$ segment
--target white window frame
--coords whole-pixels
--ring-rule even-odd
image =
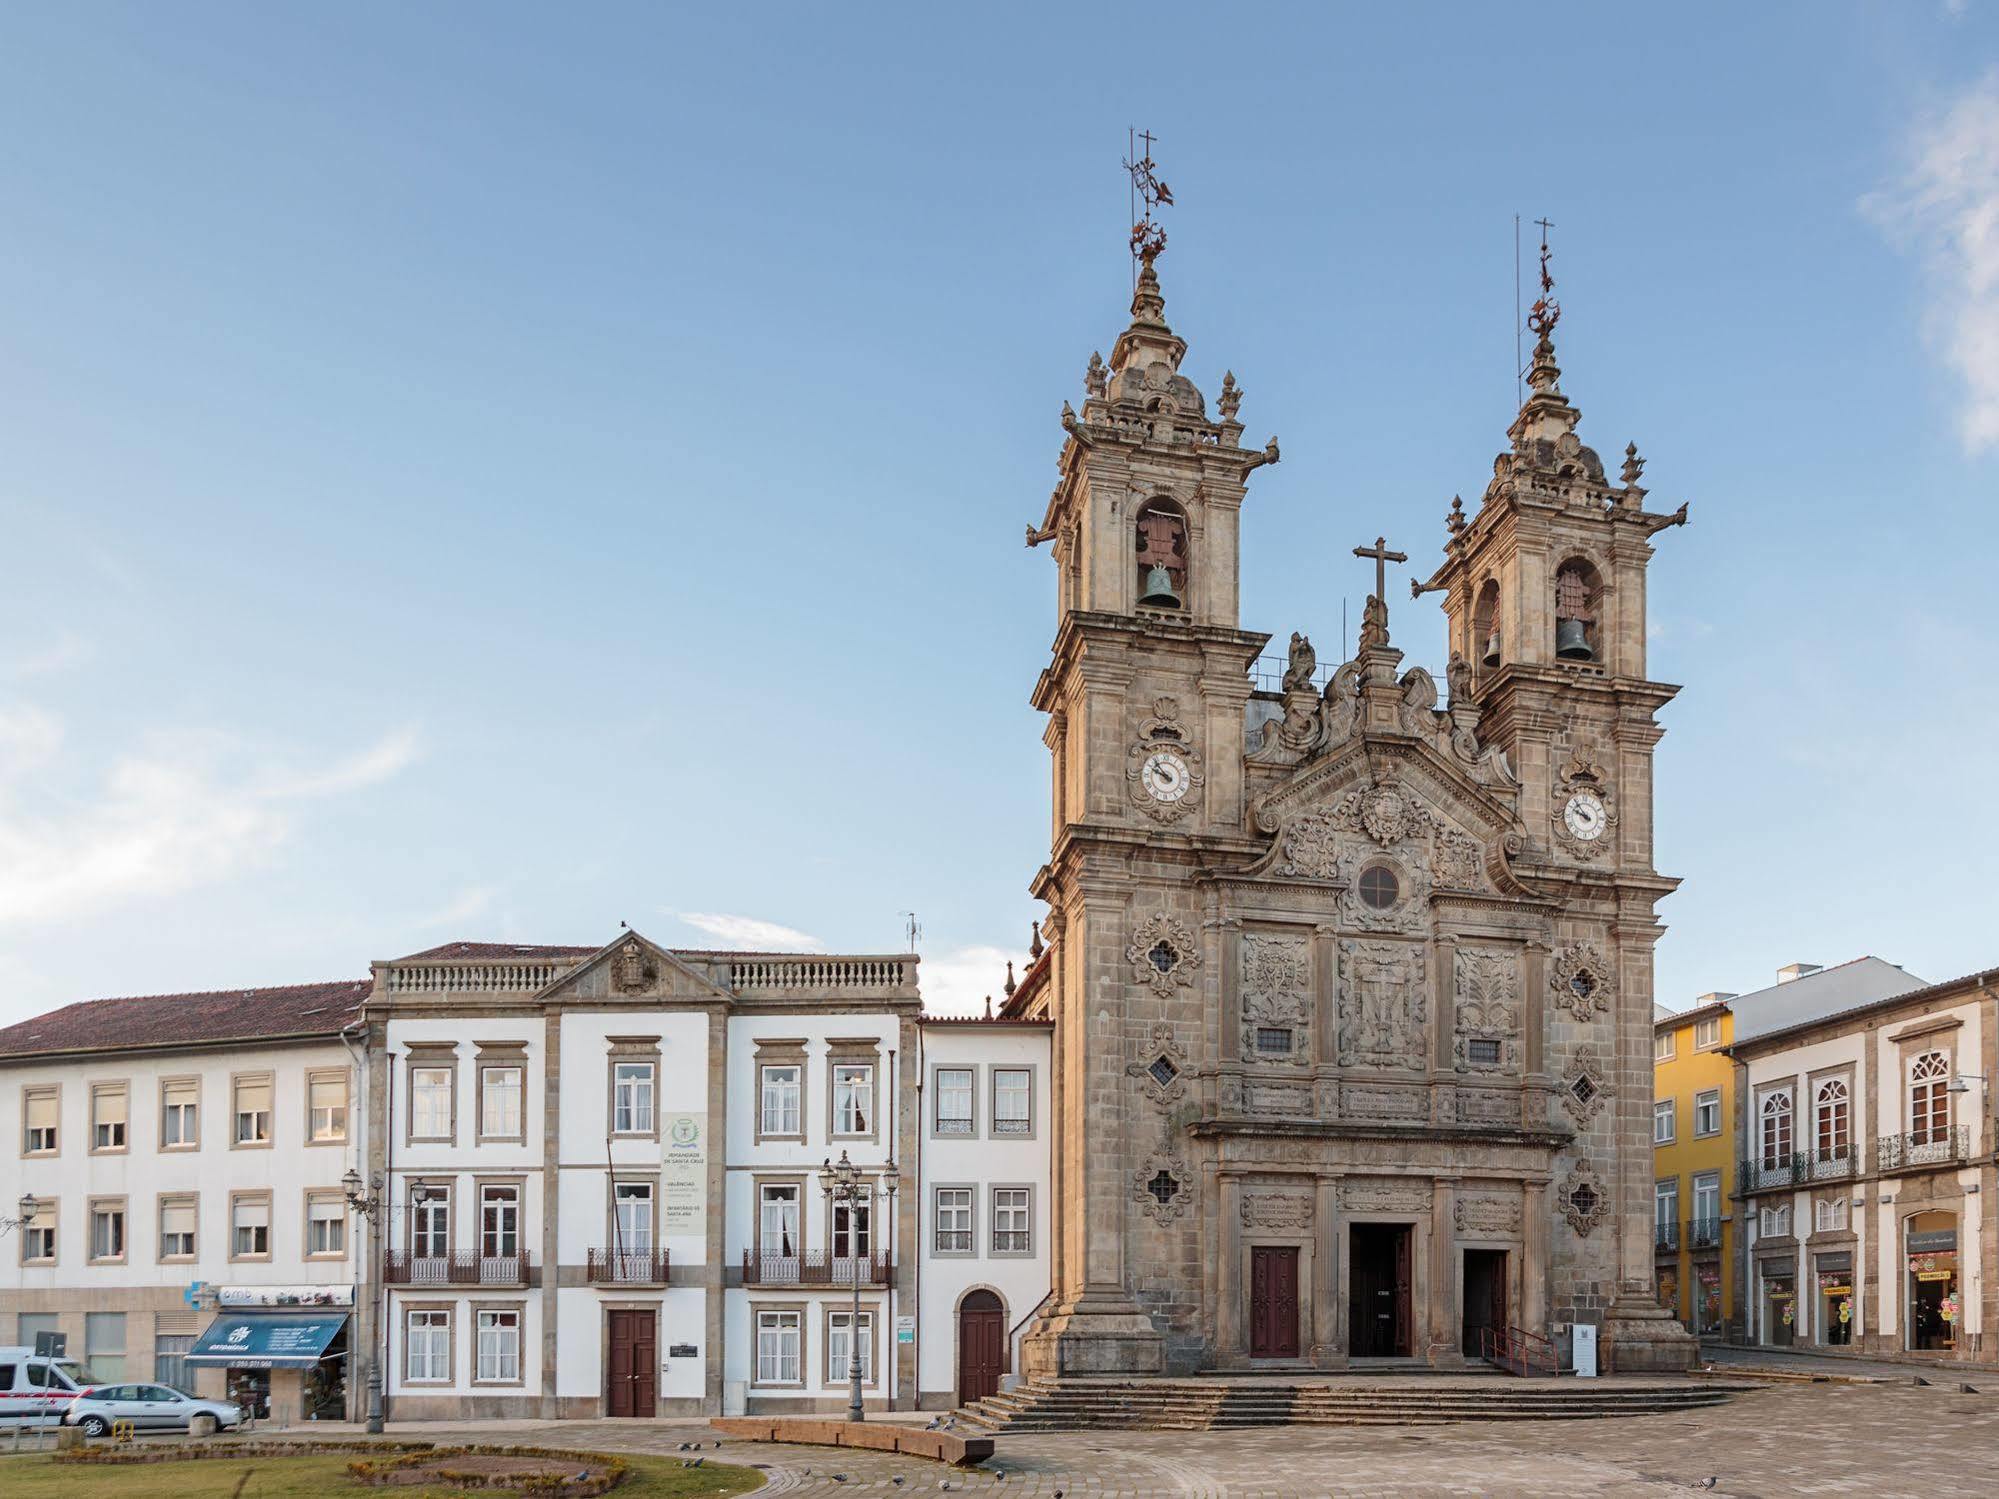
[[[343,1071],[309,1072],[306,1079],[307,1095],[307,1140],[309,1144],[324,1144],[345,1143],[348,1137],[351,1100],[348,1074]],[[322,1104],[317,1096],[319,1088],[330,1085],[338,1087],[339,1097],[337,1104]]]
[[[238,1148],[269,1148],[273,1142],[272,1127],[275,1080],[270,1073],[231,1078],[231,1146]],[[255,1106],[259,1090],[262,1098],[261,1107]],[[253,1107],[245,1107],[247,1093],[248,1101]]]
[[[480,1102],[479,1134],[481,1139],[508,1141],[525,1139],[525,1064],[516,1062],[482,1064],[479,1070]]]
[[[307,1194],[305,1256],[310,1259],[344,1259],[347,1251],[347,1205],[339,1194],[331,1192],[312,1192]],[[321,1227],[331,1224],[330,1234],[321,1235]],[[322,1245],[322,1237],[329,1241]]]
[[[159,1260],[167,1262],[191,1260],[196,1258],[199,1244],[199,1202],[195,1195],[162,1196],[158,1205],[159,1223]],[[185,1215],[185,1230],[172,1226],[181,1221],[181,1215]],[[184,1237],[184,1246],[171,1242]]]
[[[489,1182],[478,1185],[480,1259],[512,1259],[524,1251],[524,1189],[520,1184],[511,1182]]]
[[[621,1059],[613,1061],[613,1134],[623,1137],[653,1135],[656,1129],[658,1064],[654,1061]]]
[[[996,1137],[1031,1136],[1034,1132],[1034,1073],[1031,1067],[995,1066],[991,1070],[991,1134]],[[1002,1100],[1010,1095],[1018,1095],[1019,1114],[1015,1115],[1002,1112]],[[1018,1088],[1009,1087],[1003,1094],[1002,1079],[1019,1079]]]
[[[23,1156],[44,1157],[60,1154],[61,1137],[61,1100],[59,1088],[54,1086],[34,1086],[23,1089],[23,1119],[22,1152]],[[43,1124],[34,1122],[39,1114],[46,1120]],[[36,1136],[46,1134],[46,1140],[38,1141]]]
[[[518,1384],[522,1382],[523,1313],[517,1308],[476,1308],[474,1383],[487,1384]]]
[[[939,1066],[934,1073],[936,1101],[933,1112],[933,1133],[939,1137],[958,1138],[976,1137],[977,1068],[968,1066]],[[955,1112],[961,1103],[963,1112]],[[954,1111],[947,1114],[947,1105]]]
[[[757,1253],[764,1259],[795,1259],[800,1255],[802,1247],[800,1240],[803,1224],[803,1190],[797,1183],[761,1183],[758,1189]],[[773,1227],[780,1229],[777,1235],[772,1234]],[[788,1236],[788,1249],[783,1241]],[[788,1203],[788,1215],[784,1210]]]
[[[200,1139],[199,1105],[200,1101],[200,1080],[196,1078],[174,1078],[161,1081],[161,1123],[160,1146],[162,1150],[189,1150],[198,1148]]]
[[[1845,1195],[1817,1197],[1814,1201],[1814,1233],[1846,1231],[1850,1225],[1850,1202]]]
[[[803,1318],[800,1312],[793,1310],[774,1310],[757,1312],[756,1325],[755,1373],[758,1385],[797,1385],[802,1383]]]
[[[1653,1141],[1655,1145],[1671,1144],[1676,1142],[1677,1112],[1676,1099],[1670,1098],[1655,1101],[1654,1110]]]
[[[1676,1055],[1676,1029],[1670,1029],[1655,1033],[1655,1063],[1673,1059]]]
[[[657,1196],[653,1181],[624,1179],[613,1182],[613,1225],[616,1251],[625,1254],[648,1254],[654,1247],[654,1218]]]
[[[1796,1151],[1795,1106],[1791,1088],[1787,1086],[1764,1093],[1758,1101],[1759,1130],[1757,1159],[1763,1170],[1777,1170],[1787,1168]]]
[[[1693,1103],[1693,1138],[1711,1138],[1722,1133],[1721,1108],[1721,1092],[1717,1089],[1697,1092]],[[1709,1122],[1703,1123],[1703,1115],[1709,1116]]]
[[[1853,1153],[1853,1143],[1851,1090],[1843,1076],[1823,1079],[1814,1089],[1812,1147],[1815,1154],[1825,1155],[1832,1159],[1850,1159]],[[1828,1149],[1822,1142],[1828,1131],[1836,1137],[1836,1143]]]
[[[866,1062],[836,1061],[831,1066],[832,1104],[832,1135],[837,1138],[871,1137],[874,1132],[874,1064]]]
[[[802,1101],[803,1064],[798,1062],[762,1063],[759,1068],[761,1136],[765,1138],[803,1138]]]
[[[451,1370],[452,1314],[448,1308],[410,1308],[405,1313],[405,1363],[404,1384],[444,1384],[450,1382]],[[419,1350],[425,1355],[419,1364]]]
[[[835,1309],[828,1312],[826,1318],[826,1382],[830,1387],[850,1384],[852,1376],[845,1350],[849,1337],[849,1324],[853,1322],[854,1315],[851,1309]],[[859,1345],[862,1383],[865,1388],[875,1384],[874,1328],[874,1313],[864,1308],[859,1317],[860,1339]]]
[[[1953,1121],[1953,1107],[1949,1092],[1950,1068],[1948,1057],[1943,1051],[1932,1049],[1914,1056],[1908,1064],[1906,1094],[1909,1139],[1912,1146],[1944,1142],[1950,1138]]]
[[[940,1185],[933,1188],[933,1253],[940,1256],[975,1256],[978,1248],[975,1223],[977,1192],[972,1186]],[[962,1235],[962,1246],[946,1248],[942,1238],[947,1233]]]
[[[1711,1049],[1721,1044],[1721,1028],[1719,1015],[1710,1015],[1695,1019],[1693,1031],[1693,1043],[1696,1050]]]
[[[990,1230],[990,1253],[995,1258],[1030,1257],[1035,1253],[1034,1193],[1031,1186],[1023,1184],[994,1184],[988,1193]],[[1021,1234],[1026,1238],[1023,1246],[1001,1247],[1001,1234]]]
[[[451,1141],[453,1137],[453,1118],[456,1066],[454,1062],[413,1064],[409,1070],[409,1138],[413,1141]]]
[[[130,1132],[130,1086],[126,1081],[92,1084],[89,1089],[90,1133],[89,1154],[113,1154],[126,1152],[129,1148]],[[102,1105],[116,1100],[116,1117],[108,1117]]]

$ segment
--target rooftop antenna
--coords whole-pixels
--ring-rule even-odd
[[[1130,180],[1129,209],[1133,222],[1130,239],[1133,288],[1137,286],[1141,261],[1149,262],[1162,253],[1166,243],[1165,230],[1153,218],[1154,207],[1171,205],[1175,202],[1167,184],[1157,176],[1150,149],[1158,137],[1128,126],[1128,151],[1123,163]]]
[[[900,913],[905,919],[906,952],[915,953],[923,934],[922,928],[916,913],[911,910]]]
[[[1534,221],[1541,229],[1539,256],[1539,273],[1541,294],[1530,310],[1527,321],[1529,328],[1542,338],[1551,334],[1561,315],[1560,304],[1552,297],[1554,282],[1549,268],[1551,256],[1547,232],[1555,226],[1548,219],[1542,218]]]
[[[1524,368],[1524,352],[1522,344],[1523,324],[1521,302],[1521,288],[1520,217],[1517,212],[1513,217],[1514,237],[1514,265],[1516,372],[1516,407],[1524,403],[1524,383],[1522,375]]]

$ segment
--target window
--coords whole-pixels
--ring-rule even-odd
[[[308,1141],[315,1144],[343,1142],[348,1136],[348,1081],[346,1073],[311,1073],[308,1078]]]
[[[450,1253],[450,1195],[448,1189],[416,1183],[411,1188],[412,1205],[409,1211],[411,1230],[411,1253],[414,1258],[442,1258]]]
[[[1563,563],[1557,571],[1555,582],[1556,656],[1558,660],[1594,660],[1600,655],[1597,626],[1602,602],[1602,583],[1594,567],[1584,560],[1576,558]]]
[[[93,1153],[124,1151],[127,1145],[128,1101],[127,1084],[122,1083],[94,1085],[90,1091],[92,1126],[91,1149]]]
[[[1171,500],[1151,500],[1138,515],[1135,530],[1137,603],[1142,607],[1177,609],[1183,607],[1188,571],[1188,532],[1185,517]]]
[[[796,1312],[759,1312],[757,1319],[757,1381],[764,1384],[781,1383],[800,1383],[800,1314]]]
[[[1844,1195],[1836,1197],[1822,1197],[1815,1200],[1814,1227],[1815,1232],[1844,1231],[1849,1225],[1849,1201]]]
[[[759,1251],[766,1258],[794,1258],[798,1252],[800,1188],[794,1184],[765,1184],[760,1188],[759,1235]]]
[[[166,1149],[195,1148],[199,1142],[199,1081],[193,1078],[166,1080],[161,1086],[161,1148]]]
[[[1760,1141],[1761,1164],[1764,1169],[1780,1169],[1788,1166],[1793,1152],[1793,1111],[1791,1094],[1787,1088],[1767,1094],[1760,1105],[1761,1132]]]
[[[258,1146],[271,1144],[271,1116],[272,1080],[267,1076],[259,1078],[241,1078],[233,1080],[233,1143],[238,1146]]]
[[[1032,1129],[1032,1072],[1024,1068],[994,1068],[992,1075],[993,1092],[992,1131],[994,1135],[1028,1135]],[[1285,1032],[1285,1051],[1289,1051],[1289,1033]]]
[[[940,1254],[968,1254],[974,1251],[973,1230],[973,1190],[968,1187],[938,1187],[935,1192],[935,1251]]]
[[[50,1155],[58,1152],[59,1092],[53,1088],[24,1089],[24,1128],[23,1153],[31,1155]]]
[[[122,1261],[125,1257],[126,1215],[124,1201],[93,1201],[90,1216],[90,1258],[93,1262]]]
[[[155,1332],[155,1361],[153,1375],[155,1382],[169,1386],[184,1393],[193,1393],[194,1376],[186,1364],[186,1356],[192,1349],[195,1339],[194,1334],[174,1334]]]
[[[1693,1234],[1695,1248],[1713,1247],[1719,1244],[1720,1222],[1720,1173],[1703,1173],[1693,1178]]]
[[[1362,870],[1358,883],[1358,892],[1362,903],[1375,910],[1385,910],[1394,906],[1400,895],[1399,881],[1393,870],[1381,865],[1374,865]]]
[[[518,1140],[524,1138],[523,1110],[524,1090],[524,1066],[513,1064],[485,1066],[480,1070],[480,1136],[489,1139]]]
[[[613,1069],[613,1133],[621,1135],[651,1135],[654,1131],[656,1066],[652,1061],[640,1062],[616,1062]]]
[[[1841,1079],[1829,1079],[1819,1085],[1814,1096],[1814,1133],[1817,1152],[1822,1159],[1842,1160],[1850,1154],[1850,1102],[1848,1085]]]
[[[761,1070],[761,1134],[765,1136],[801,1136],[801,1068],[798,1064],[765,1065]]]
[[[992,1252],[997,1255],[1032,1253],[1031,1189],[1026,1187],[994,1187],[992,1195]]]
[[[126,1347],[126,1314],[122,1312],[86,1312],[85,1317],[85,1364],[97,1382],[107,1382],[122,1379]]]
[[[1697,1019],[1694,1026],[1693,1040],[1696,1049],[1705,1049],[1714,1047],[1720,1044],[1720,1017],[1716,1015]]]
[[[654,1189],[651,1182],[625,1182],[616,1182],[613,1189],[615,1246],[618,1251],[645,1253],[653,1247]]]
[[[1950,1125],[1950,1105],[1948,1095],[1948,1062],[1943,1052],[1931,1051],[1918,1056],[1909,1067],[1909,1128],[1912,1145],[1943,1142],[1948,1136]]]
[[[520,1186],[488,1184],[480,1188],[480,1212],[481,1256],[488,1259],[511,1258],[520,1253]]]
[[[974,1105],[975,1090],[973,1068],[940,1068],[936,1073],[935,1133],[939,1135],[969,1136],[975,1134]]]
[[[1255,1049],[1259,1055],[1288,1056],[1292,1050],[1293,1036],[1291,1029],[1284,1027],[1257,1027],[1255,1031]]]
[[[1655,1033],[1655,1062],[1673,1059],[1676,1054],[1676,1032],[1671,1029]]]
[[[407,1313],[406,1330],[406,1378],[409,1383],[446,1382],[450,1379],[450,1312],[441,1310],[412,1310]]]
[[[1761,1209],[1759,1223],[1759,1236],[1764,1238],[1785,1237],[1791,1233],[1791,1206],[1787,1203],[1779,1206],[1766,1206]]]
[[[36,1200],[36,1210],[31,1220],[22,1230],[22,1259],[24,1264],[41,1263],[53,1263],[57,1256],[57,1219],[58,1205],[54,1199],[42,1198]]]
[[[873,1064],[835,1064],[832,1070],[833,1100],[833,1132],[837,1135],[865,1135],[871,1133],[873,1114]]]
[[[835,1259],[867,1259],[872,1251],[872,1203],[866,1199],[854,1203],[835,1201],[831,1208],[832,1253]]]
[[[1710,1090],[1695,1094],[1693,1124],[1695,1137],[1699,1138],[1717,1135],[1721,1130],[1720,1090]]]
[[[836,1311],[828,1313],[826,1342],[827,1356],[826,1382],[832,1385],[852,1380],[851,1349],[858,1357],[863,1384],[873,1384],[873,1313],[864,1311],[860,1314],[858,1339],[853,1337],[854,1315],[851,1311]]]
[[[480,1310],[476,1316],[477,1355],[476,1378],[479,1382],[518,1383],[520,1379],[521,1313],[516,1310]]]
[[[196,1253],[197,1199],[190,1197],[161,1197],[159,1205],[160,1227],[160,1260],[192,1259]]]
[[[1655,1243],[1670,1246],[1677,1242],[1679,1183],[1676,1179],[1655,1182]]]
[[[410,1071],[410,1137],[415,1140],[450,1140],[453,1136],[453,1089],[455,1068],[448,1065],[413,1066]]]
[[[271,1202],[268,1195],[231,1197],[231,1249],[231,1259],[268,1258],[270,1251]]]
[[[1656,1102],[1654,1110],[1654,1144],[1672,1143],[1676,1137],[1676,1100],[1668,1099]]]
[[[312,1193],[307,1197],[307,1256],[318,1258],[344,1257],[346,1250],[346,1205],[342,1196],[332,1193]]]
[[[1502,1048],[1500,1040],[1489,1038],[1467,1038],[1467,1058],[1470,1063],[1476,1065],[1498,1065],[1502,1057]]]

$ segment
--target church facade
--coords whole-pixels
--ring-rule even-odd
[[[1053,543],[1058,603],[1054,651],[1034,690],[1052,757],[1052,853],[1031,887],[1048,905],[1046,972],[1022,999],[1054,1021],[1052,1297],[1022,1346],[1030,1376],[1348,1367],[1370,1360],[1475,1358],[1487,1336],[1589,1323],[1618,1370],[1686,1368],[1694,1345],[1652,1298],[1651,1031],[1656,902],[1678,883],[1652,867],[1652,753],[1673,688],[1646,677],[1645,590],[1654,534],[1686,517],[1649,512],[1635,451],[1614,483],[1576,433],[1578,413],[1560,390],[1546,303],[1525,400],[1474,513],[1453,504],[1441,561],[1411,595],[1439,594],[1450,628],[1445,691],[1391,643],[1385,584],[1370,598],[1355,658],[1321,671],[1308,641],[1294,634],[1281,680],[1254,675],[1270,636],[1242,627],[1238,593],[1239,530],[1251,476],[1280,457],[1276,441],[1245,447],[1233,373],[1209,406],[1186,374],[1148,245],[1127,326],[1106,362],[1093,355],[1080,414],[1064,406],[1060,481],[1029,544]],[[1377,577],[1400,555],[1375,542]]]

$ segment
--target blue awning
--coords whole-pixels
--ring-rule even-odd
[[[196,1341],[186,1356],[187,1363],[261,1369],[276,1368],[309,1368],[318,1363],[347,1320],[345,1313],[311,1315],[242,1313],[219,1316]]]

